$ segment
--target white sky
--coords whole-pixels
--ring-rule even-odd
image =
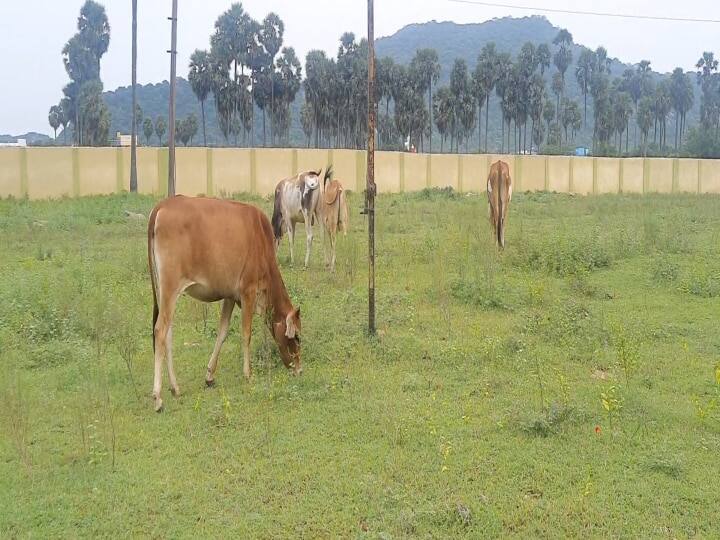
[[[0,50],[3,60],[3,74],[0,78],[0,133],[16,134],[31,131],[51,133],[46,117],[49,107],[60,100],[62,88],[68,81],[60,56],[63,45],[76,32],[76,20],[83,0],[0,0]],[[552,23],[569,29],[578,43],[594,48],[603,44],[612,56],[628,62],[650,59],[655,70],[668,71],[679,65],[690,70],[705,49],[720,54],[720,24],[645,21],[558,14],[544,14]],[[366,2],[362,0],[245,0],[242,4],[253,17],[260,20],[270,11],[277,12],[285,23],[285,44],[294,46],[302,60],[309,49],[320,48],[335,54],[340,33],[351,30],[361,37],[366,34]],[[376,38],[393,33],[407,24],[432,20],[471,23],[509,15],[522,16],[535,13],[516,9],[496,8],[454,3],[444,0],[375,0]],[[720,1],[716,0],[606,0],[581,3],[571,0],[501,0],[508,4],[521,4],[560,9],[576,9],[637,14],[720,19]],[[170,0],[139,0],[139,44],[138,79],[140,83],[158,82],[169,78],[169,28]],[[102,61],[101,74],[106,90],[130,84],[131,0],[100,0],[106,7],[111,27],[110,47]],[[194,48],[208,48],[214,20],[231,5],[231,0],[179,0],[179,38],[178,75],[186,76],[189,57]]]

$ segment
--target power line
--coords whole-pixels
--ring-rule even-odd
[[[540,12],[579,15],[619,18],[679,22],[706,23],[712,23],[716,24],[720,23],[720,19],[685,18],[679,17],[660,16],[636,14],[626,14],[607,12],[586,11],[562,9],[526,6],[491,2],[487,2],[476,0],[446,0],[455,3],[512,9]]]

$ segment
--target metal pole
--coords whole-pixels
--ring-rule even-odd
[[[178,0],[172,0],[172,15],[170,18],[172,27],[171,36],[171,50],[167,51],[171,54],[170,95],[169,114],[169,141],[168,184],[168,197],[175,196],[175,108],[176,86],[176,66],[177,44],[177,18]]]
[[[137,57],[137,0],[132,0],[131,8],[132,10],[132,49],[131,53],[132,73],[132,116],[131,139],[130,189],[131,192],[137,192],[137,164],[136,160],[137,144],[137,116],[136,112],[137,108],[136,93]]]
[[[368,126],[367,159],[366,204],[366,212],[368,216],[368,247],[369,251],[368,296],[368,307],[369,311],[368,326],[369,334],[373,336],[376,332],[375,315],[375,200],[376,186],[374,178],[374,160],[376,115],[375,92],[375,65],[374,42],[374,0],[368,0]]]

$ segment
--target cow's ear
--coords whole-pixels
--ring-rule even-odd
[[[291,311],[286,318],[286,326],[285,335],[288,339],[292,339],[296,337],[297,330],[294,319],[295,312]]]

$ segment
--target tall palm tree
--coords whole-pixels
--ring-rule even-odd
[[[478,76],[482,82],[483,90],[486,102],[485,107],[486,112],[485,117],[485,142],[484,151],[488,152],[488,137],[489,109],[490,97],[498,79],[498,73],[502,64],[510,61],[509,54],[499,55],[497,54],[495,43],[491,42],[484,46],[478,58],[477,72],[479,72]]]
[[[49,125],[53,128],[54,132],[54,139],[57,140],[57,130],[61,124],[61,119],[62,113],[61,109],[59,105],[52,105],[49,111],[48,119]]]
[[[540,75],[544,77],[545,70],[549,68],[551,61],[551,55],[549,46],[545,43],[538,45],[536,51],[537,63],[540,70]]]
[[[639,102],[637,110],[636,120],[641,133],[641,144],[643,152],[643,156],[647,154],[647,141],[650,128],[653,122],[653,105],[652,98],[648,96],[644,96]]]
[[[434,49],[428,48],[424,48],[416,51],[415,57],[411,60],[411,69],[417,73],[418,81],[418,90],[422,92],[427,91],[428,97],[428,109],[430,117],[429,148],[432,153],[432,85],[438,81],[441,69],[441,66],[438,59],[438,52]]]
[[[207,147],[205,110],[204,104],[212,89],[213,82],[212,77],[211,55],[206,51],[195,49],[190,58],[188,80],[191,86],[193,92],[200,103],[203,133],[203,144]]]
[[[685,119],[687,113],[692,106],[694,99],[692,84],[682,68],[678,67],[672,73],[670,83],[670,90],[672,101],[672,106],[676,113],[675,134],[675,150],[677,151],[682,142],[682,137]]]
[[[704,52],[702,56],[696,64],[697,72],[697,82],[702,91],[700,114],[701,121],[705,129],[711,129],[714,125],[717,136],[718,129],[718,122],[720,122],[720,108],[718,102],[718,88],[720,85],[717,74],[718,68],[718,61],[712,52]]]
[[[130,190],[132,192],[137,192],[137,155],[137,102],[136,97],[137,75],[137,0],[132,0],[132,54],[131,66],[132,76],[132,115],[131,140]]]
[[[585,125],[587,121],[587,97],[589,89],[590,81],[594,65],[597,60],[595,53],[591,50],[587,49],[583,49],[578,59],[575,74],[578,84],[580,87],[584,102],[584,114],[583,125]]]
[[[497,56],[495,77],[495,88],[497,96],[500,98],[500,102],[502,115],[501,120],[501,152],[504,153],[505,145],[505,121],[508,117],[505,113],[510,111],[509,105],[508,94],[511,91],[513,82],[513,64],[509,53],[502,53]]]
[[[273,126],[275,122],[275,90],[277,83],[277,78],[275,68],[275,58],[282,47],[284,31],[284,23],[277,14],[271,12],[265,18],[262,23],[262,27],[259,33],[259,39],[266,52],[265,59],[265,69],[269,75],[270,91],[271,140],[274,146],[275,134]]]
[[[553,43],[559,47],[554,56],[553,61],[561,76],[562,84],[561,95],[564,95],[565,74],[571,63],[573,57],[571,47],[573,40],[572,35],[565,29],[561,29],[553,41]]]

